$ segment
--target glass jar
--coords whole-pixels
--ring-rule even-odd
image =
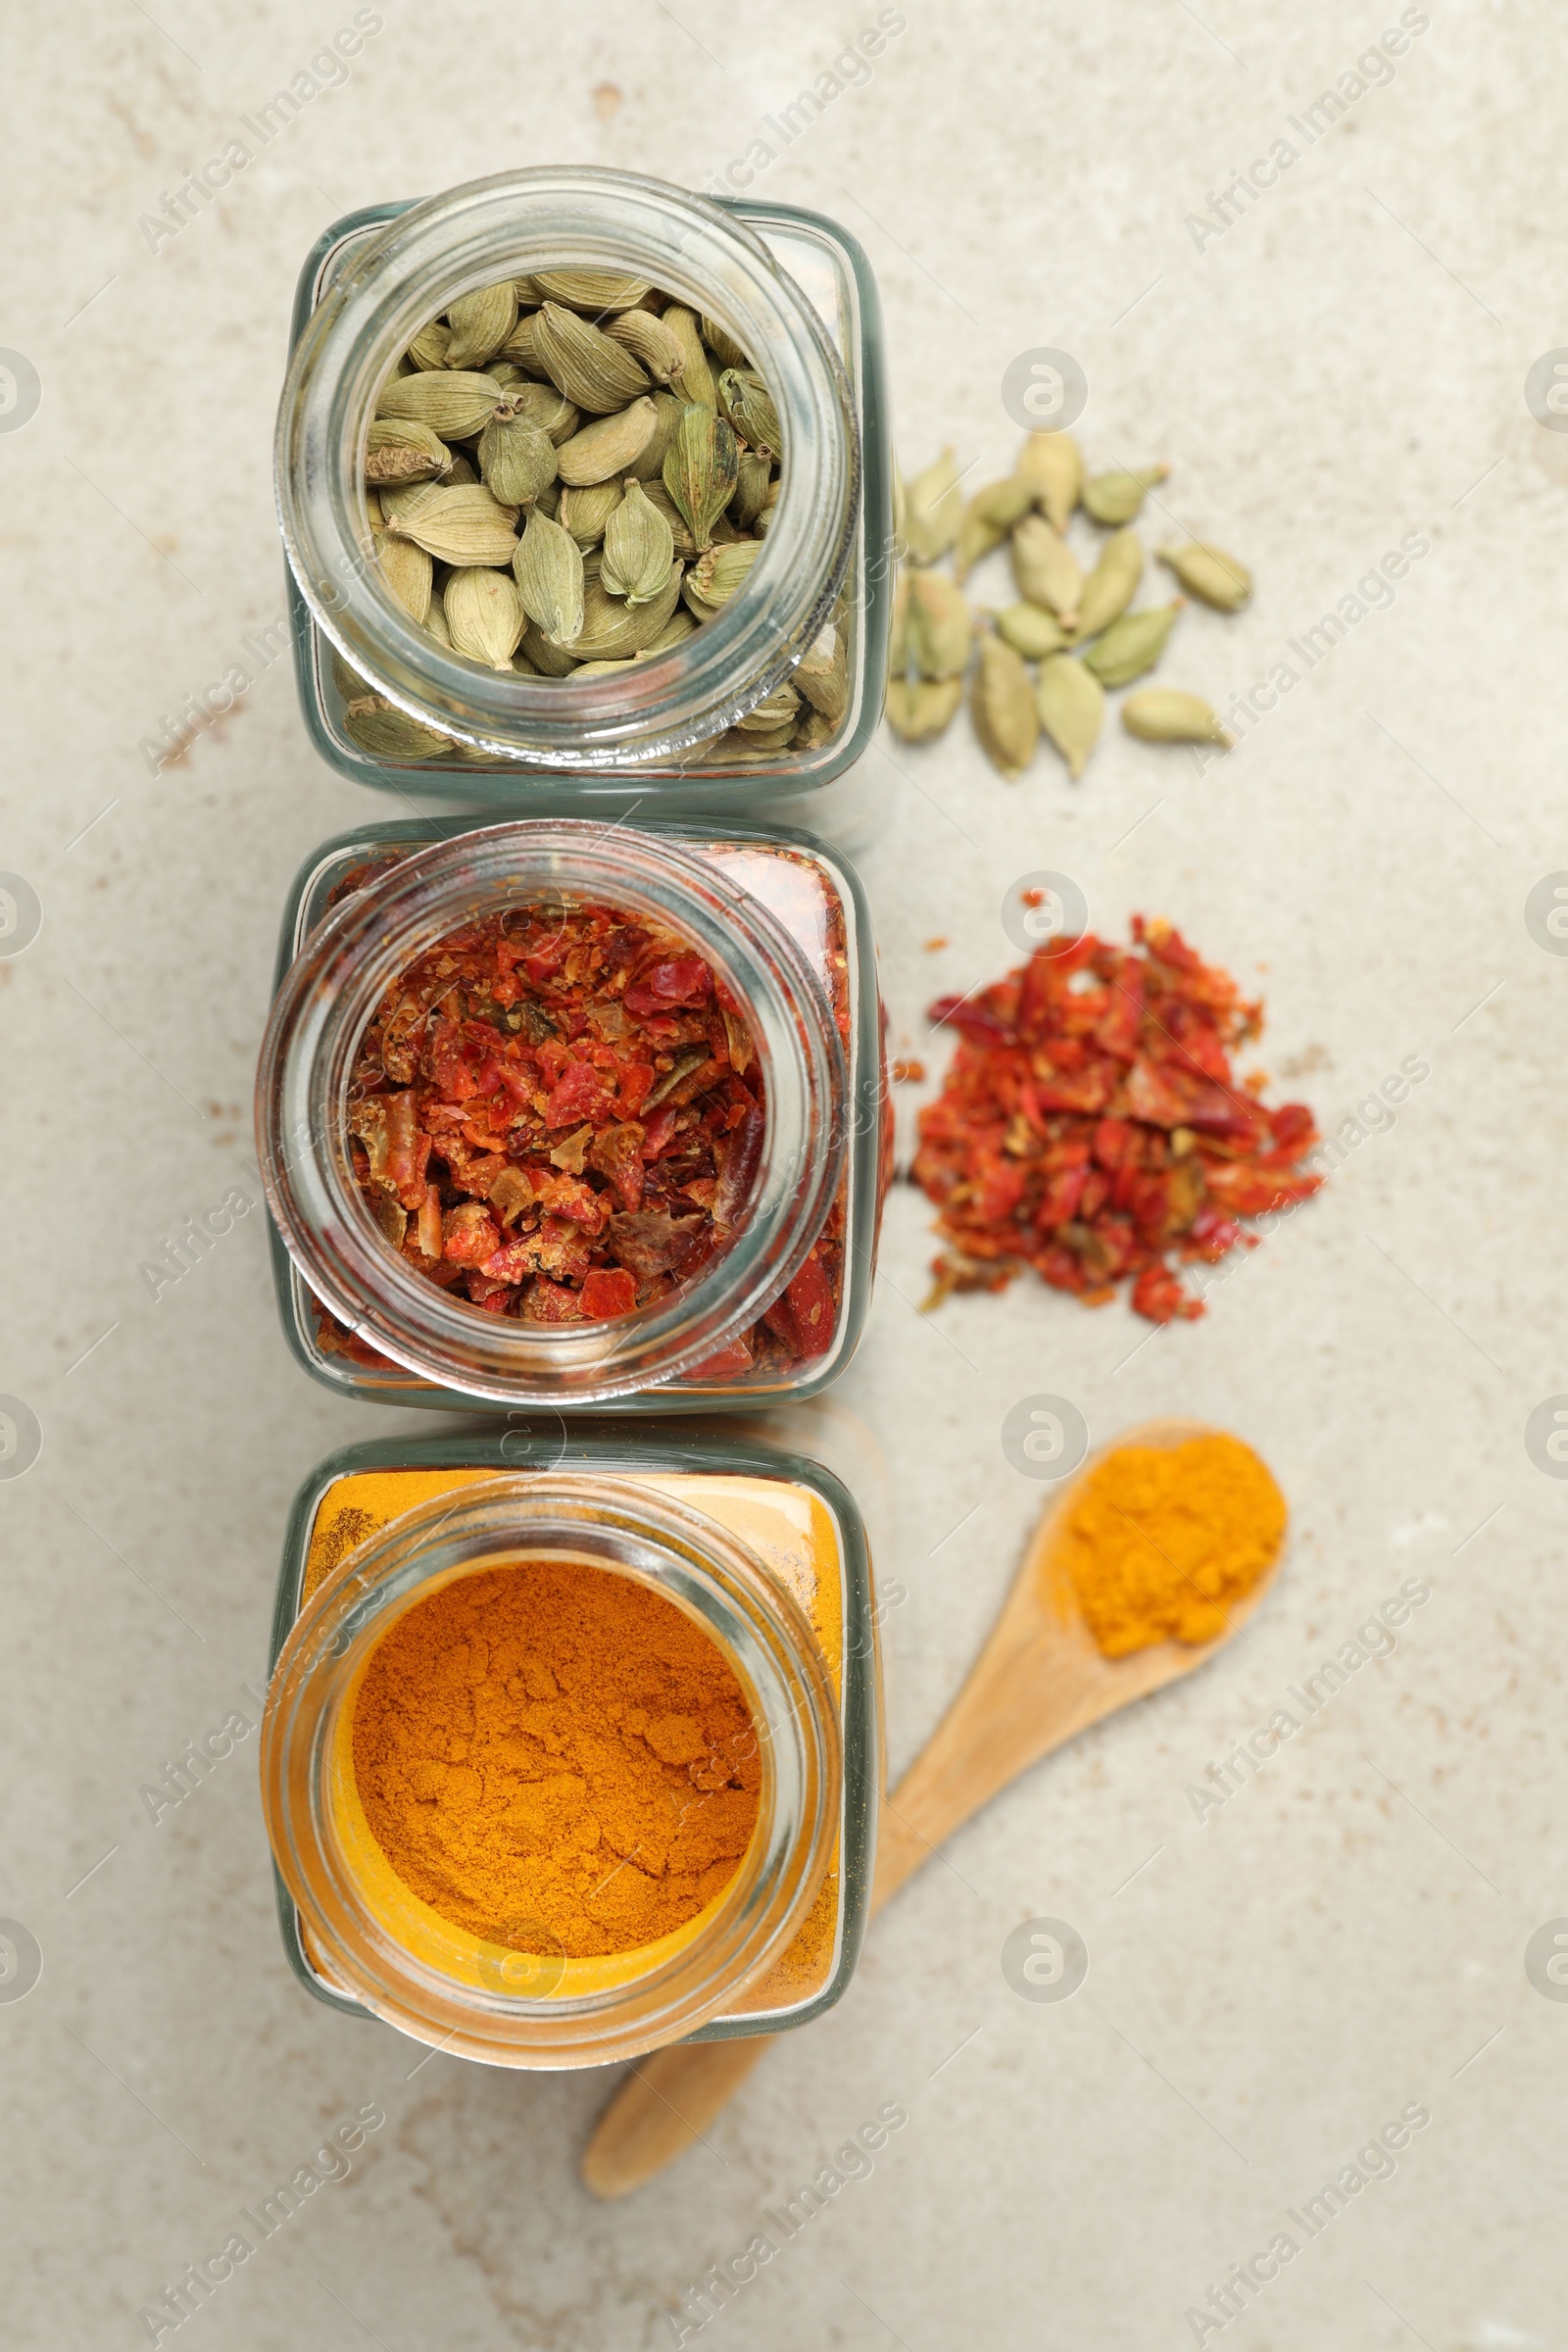
[[[686,827],[638,828],[535,820],[467,831],[450,820],[409,820],[362,829],[327,844],[302,867],[285,912],[277,993],[258,1070],[257,1128],[260,1166],[281,1248],[273,1253],[284,1331],[304,1367],[341,1395],[432,1407],[598,1406],[663,1412],[759,1406],[815,1396],[839,1376],[856,1348],[867,1309],[892,1141],[874,954],[863,892],[847,861],[801,836],[729,831],[721,841]],[[688,940],[742,1006],[763,1077],[766,1124],[752,1193],[731,1240],[671,1296],[611,1321],[542,1324],[492,1312],[437,1287],[390,1246],[374,1222],[353,1168],[349,1106],[361,1040],[391,978],[472,916],[556,897],[624,908]],[[789,1293],[815,1285],[812,1257],[835,1294],[832,1325],[791,1348]]]
[[[598,801],[736,809],[827,785],[860,758],[881,715],[891,587],[891,465],[875,282],[859,245],[833,221],[790,207],[707,199],[636,174],[575,166],[497,174],[413,206],[386,205],[346,217],[321,238],[302,272],[276,443],[276,495],[290,567],[298,683],[316,748],[342,772],[382,788],[546,812]],[[377,567],[362,476],[367,435],[382,384],[418,328],[463,292],[555,264],[634,270],[722,323],[748,351],[775,400],[786,449],[777,517],[750,576],[717,614],[673,650],[611,675],[564,681],[495,672],[447,651],[393,599]],[[769,696],[834,619],[846,639],[849,703],[835,735],[812,749],[740,756],[723,733]],[[343,713],[362,685],[452,742],[452,752],[393,764],[354,741]]]
[[[285,1540],[260,1753],[264,1806],[277,1871],[280,1925],[290,1965],[313,1994],[348,2013],[376,2015],[417,2039],[485,2063],[541,2069],[607,2064],[678,2040],[763,2034],[804,2024],[835,2003],[853,1975],[866,1917],[881,1774],[878,1649],[869,1554],[850,1491],[822,1464],[728,1426],[720,1435],[690,1429],[525,1433],[352,1446],[320,1464],[299,1494]],[[760,1744],[758,1820],[734,1878],[687,1924],[649,1945],[593,1958],[569,1958],[543,1923],[520,1920],[499,1944],[453,1925],[397,1877],[370,1830],[354,1775],[354,1707],[372,1653],[402,1613],[462,1577],[543,1560],[622,1576],[662,1595],[707,1632],[741,1684]]]

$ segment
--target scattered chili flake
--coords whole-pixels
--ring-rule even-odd
[[[946,936],[939,935],[927,939],[923,944],[926,952],[936,952],[946,949],[950,943]]]
[[[763,1072],[740,1006],[710,964],[682,938],[611,905],[556,902],[514,906],[446,935],[392,982],[361,1043],[349,1117],[355,1170],[363,1197],[387,1244],[427,1280],[485,1312],[533,1324],[614,1320],[676,1291],[725,1248],[743,1221],[760,1159],[765,1122]],[[839,1200],[802,1270],[755,1327],[688,1378],[780,1371],[828,1348],[842,1290],[844,1201]],[[835,899],[816,911],[836,1022],[848,1028],[848,991],[842,909]],[[322,1347],[375,1364],[383,1359],[320,1309]]]
[[[918,1083],[926,1077],[925,1062],[917,1058],[897,1057],[891,1064],[891,1078],[894,1083]]]
[[[1244,1002],[1228,973],[1203,963],[1169,923],[1136,917],[1129,951],[1088,935],[1069,947],[1048,945],[991,988],[933,1004],[929,1016],[960,1033],[940,1097],[920,1110],[912,1177],[940,1208],[938,1229],[950,1249],[935,1260],[933,1304],[956,1290],[1001,1289],[1026,1266],[1090,1304],[1104,1303],[1128,1278],[1134,1309],[1158,1323],[1202,1315],[1203,1301],[1187,1291],[1169,1260],[1216,1262],[1235,1247],[1257,1245],[1237,1221],[1309,1198],[1323,1178],[1296,1165],[1318,1138],[1312,1111],[1298,1102],[1267,1110],[1232,1074],[1230,1055],[1261,1029],[1261,1004]]]

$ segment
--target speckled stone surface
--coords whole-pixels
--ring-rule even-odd
[[[1561,758],[1567,440],[1530,415],[1526,371],[1565,340],[1560,146],[1568,34],[1548,10],[1437,7],[1388,71],[1355,62],[1419,9],[1135,0],[1120,9],[915,7],[882,55],[753,184],[844,220],[879,271],[906,467],[952,440],[983,480],[1016,444],[998,387],[1017,354],[1052,345],[1082,364],[1091,462],[1170,460],[1170,522],[1238,549],[1259,580],[1244,616],[1188,615],[1162,673],[1225,705],[1288,662],[1299,679],[1210,767],[1110,734],[1078,788],[1048,754],[1008,788],[958,725],[938,749],[873,751],[862,796],[886,820],[864,852],[897,1047],[941,1064],[923,1007],[1004,969],[1003,894],[1037,867],[1074,876],[1102,929],[1160,911],[1268,999],[1263,1066],[1337,1128],[1409,1059],[1430,1070],[1393,1112],[1369,1112],[1329,1190],[1215,1288],[1205,1321],[1163,1332],[1023,1286],[921,1317],[929,1211],[897,1189],[869,1337],[840,1395],[875,1430],[892,1477],[889,1752],[896,1773],[926,1738],[987,1629],[1042,1497],[1002,1456],[1000,1423],[1020,1396],[1067,1395],[1096,1434],[1170,1409],[1236,1427],[1273,1463],[1295,1512],[1290,1560],[1247,1640],[1200,1675],[1082,1740],[1000,1799],[881,1921],[843,2006],[774,2052],[683,2168],[615,2209],[586,2199],[574,2166],[608,2081],[485,2073],[311,2004],[279,1952],[251,1740],[155,1826],[138,1791],[260,1686],[282,1519],[310,1465],[381,1422],[308,1386],[277,1335],[259,1210],[155,1301],[137,1270],[184,1219],[249,1188],[248,1103],[284,888],[305,852],[375,807],[309,752],[284,661],[158,773],[141,748],[282,612],[270,445],[295,270],[319,229],[348,209],[524,162],[592,159],[707,185],[878,13],[865,5],[470,7],[419,19],[394,1],[349,70],[155,255],[137,223],[318,55],[339,20],[302,7],[86,6],[13,26],[4,166],[11,228],[2,342],[37,370],[38,412],[0,439],[10,691],[0,864],[37,893],[42,932],[0,967],[8,1123],[0,1386],[42,1425],[41,1458],[0,1488],[4,1915],[37,1940],[42,1979],[0,1982],[10,2344],[101,2352],[149,2340],[145,2310],[363,2105],[386,2120],[176,2334],[241,2352],[352,2344],[635,2352],[677,2340],[665,2314],[889,2101],[909,2119],[700,2333],[704,2346],[1052,2346],[1563,2352],[1561,2129],[1568,2011],[1526,1978],[1527,1939],[1568,1909],[1561,1829],[1564,1487],[1526,1454],[1527,1416],[1568,1386],[1564,1326],[1562,1004],[1568,967],[1526,929],[1526,895],[1568,862]],[[1199,1824],[1186,1791],[1411,1578],[1431,1598],[1251,1782]],[[1089,1946],[1088,1982],[1064,2003],[1020,2000],[1002,1976],[1003,1939],[1036,1917],[1066,1919]],[[1427,551],[1314,666],[1285,649],[1412,538]],[[1293,2216],[1408,2108],[1431,2114],[1393,2165],[1369,2158],[1314,2235]],[[1282,140],[1295,158],[1221,229],[1209,199]],[[1283,2232],[1223,2324],[1186,2315]],[[1309,142],[1303,110],[1338,88],[1343,116]]]

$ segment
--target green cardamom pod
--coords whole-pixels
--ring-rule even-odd
[[[547,371],[540,354],[536,330],[539,313],[535,310],[519,314],[513,331],[503,346],[501,356],[506,363],[518,367],[529,376],[535,379],[546,378]]]
[[[600,417],[560,446],[556,464],[562,480],[571,488],[623,478],[646,453],[660,425],[659,413],[652,399],[642,396],[617,413]]]
[[[719,411],[752,449],[776,457],[781,453],[782,437],[776,407],[762,378],[754,371],[729,368],[720,374],[717,385]]]
[[[1081,454],[1070,433],[1061,430],[1032,433],[1026,441],[1014,471],[1032,485],[1040,510],[1054,530],[1063,532],[1081,492],[1083,470]]]
[[[735,722],[738,731],[749,734],[768,734],[781,727],[791,734],[801,706],[801,698],[790,681],[785,681]]]
[[[917,569],[908,574],[907,627],[912,660],[921,676],[935,683],[963,673],[968,666],[973,631],[969,608],[960,588],[943,572]]]
[[[681,417],[662,464],[662,483],[689,525],[697,551],[702,554],[713,543],[713,526],[733,497],[738,484],[738,449],[732,427],[705,403],[684,403]]]
[[[582,554],[570,532],[535,508],[529,515],[524,533],[511,561],[523,612],[555,648],[574,647],[583,627],[585,592]]]
[[[1084,509],[1095,520],[1107,525],[1123,525],[1137,518],[1149,490],[1168,478],[1170,467],[1161,464],[1142,469],[1119,468],[1091,477],[1083,483],[1081,495]]]
[[[711,547],[699,558],[691,576],[696,595],[715,610],[726,602],[744,582],[754,563],[762,551],[762,542],[748,539],[727,545]]]
[[[995,626],[1004,639],[1027,660],[1039,660],[1063,650],[1072,642],[1054,614],[1041,606],[1023,600],[1004,609],[995,615]]]
[[[1021,597],[1031,603],[1049,608],[1068,629],[1078,625],[1079,601],[1084,591],[1084,577],[1076,557],[1050,521],[1038,514],[1030,514],[1013,527],[1010,543],[1012,568]]]
[[[1036,705],[1046,732],[1066,762],[1070,776],[1077,781],[1099,737],[1103,719],[1104,694],[1100,680],[1089,672],[1082,661],[1060,652],[1042,661],[1036,684]]]
[[[422,328],[408,348],[406,356],[412,368],[420,371],[444,368],[452,332],[441,319],[433,319]]]
[[[610,518],[621,503],[623,493],[620,481],[606,482],[564,489],[557,518],[571,535],[585,555],[602,541]]]
[[[546,432],[554,445],[559,447],[577,433],[581,420],[581,414],[574,404],[564,399],[552,384],[530,380],[519,376],[515,382],[506,387],[506,410],[514,420],[526,423]]]
[[[697,624],[689,612],[675,609],[655,638],[640,650],[640,658],[649,658],[672,649],[693,634]]]
[[[1185,609],[1185,600],[1178,598],[1169,605],[1125,612],[1112,622],[1084,656],[1084,662],[1104,688],[1114,689],[1126,686],[1156,664],[1181,611]]]
[[[896,734],[906,742],[921,744],[943,734],[962,702],[963,682],[960,677],[938,682],[893,679],[888,683],[885,713]]]
[[[510,279],[461,297],[448,306],[447,318],[451,333],[444,365],[452,370],[479,369],[501,350],[514,328],[518,309],[514,283]]]
[[[679,396],[666,390],[660,390],[652,396],[658,418],[657,428],[647,448],[631,469],[647,486],[662,480],[663,461],[678,429],[685,403]]]
[[[669,522],[652,504],[640,483],[633,479],[625,485],[625,494],[606,523],[601,580],[608,595],[624,598],[629,607],[653,602],[666,583],[673,559],[673,540]]]
[[[832,622],[825,623],[791,675],[792,682],[809,705],[836,727],[845,717],[850,700],[845,638]]]
[[[903,491],[902,550],[911,562],[925,566],[935,563],[956,544],[963,512],[954,453],[950,447],[933,464],[911,479]]]
[[[513,575],[493,568],[462,567],[452,571],[443,590],[442,607],[454,650],[496,670],[510,670],[514,653],[522,636],[526,618]]]
[[[429,761],[451,757],[454,748],[452,740],[425,726],[383,698],[366,694],[345,706],[344,725],[351,738],[376,760]]]
[[[991,484],[979,491],[965,509],[959,528],[956,552],[956,575],[961,582],[975,564],[1001,544],[1009,530],[1027,514],[1035,503],[1035,493],[1031,484],[1016,475]]]
[[[1120,614],[1130,603],[1142,577],[1144,563],[1143,549],[1136,532],[1129,527],[1116,531],[1105,543],[1099,561],[1085,585],[1078,612],[1077,632],[1080,641],[1099,633]]]
[[[417,508],[394,514],[388,518],[387,535],[408,537],[437,560],[459,566],[504,564],[510,563],[517,544],[514,530],[515,509],[498,502],[484,486],[475,484],[445,488],[423,485],[424,496]]]
[[[662,318],[643,309],[630,309],[606,321],[604,332],[631,353],[655,383],[666,386],[681,373],[685,359],[684,346]]]
[[[431,370],[392,380],[383,386],[377,400],[376,416],[409,420],[429,426],[444,441],[470,437],[480,433],[503,397],[502,387],[480,372]]]
[[[584,624],[572,650],[583,660],[616,660],[631,657],[655,642],[669,619],[680,594],[684,566],[672,562],[668,577],[657,596],[634,608],[609,595],[601,581],[589,580],[584,587]]]
[[[683,305],[673,304],[662,313],[662,322],[680,344],[683,364],[675,383],[684,403],[698,403],[716,411],[717,400],[715,376],[693,311]]]
[[[740,528],[748,528],[760,511],[771,485],[771,466],[769,458],[750,449],[738,451],[738,487],[727,512]]]
[[[375,418],[368,427],[365,470],[366,483],[398,485],[430,480],[449,473],[454,454],[428,426],[398,418]]]
[[[695,559],[697,547],[689,525],[660,478],[644,483],[645,492],[651,503],[671,525],[674,555],[687,563]]]
[[[1213,742],[1229,750],[1233,741],[1210,707],[1199,697],[1174,689],[1143,689],[1127,698],[1121,706],[1122,722],[1129,732],[1141,740],[1159,743]]]
[[[629,274],[591,269],[566,269],[533,272],[533,282],[542,299],[592,315],[631,311],[653,291],[651,282]]]
[[[574,312],[547,300],[534,320],[533,341],[545,372],[566,398],[591,415],[601,416],[621,410],[649,388],[649,378],[632,354]]]
[[[906,679],[914,665],[909,624],[909,573],[907,567],[901,565],[896,577],[891,608],[888,658],[889,676],[901,680]]]
[[[971,691],[971,716],[981,747],[1006,780],[1017,780],[1032,760],[1038,743],[1040,720],[1027,669],[1018,654],[1001,638],[989,634],[980,640],[978,662]]]
[[[452,650],[452,640],[441,600],[433,595],[424,617],[423,624],[427,632],[448,650]]]
[[[1194,541],[1158,550],[1159,558],[1174,573],[1183,586],[1206,604],[1231,613],[1241,609],[1252,594],[1252,575],[1243,563],[1211,544]]]
[[[561,679],[574,674],[579,664],[574,652],[554,643],[531,618],[522,638],[519,657],[514,657],[514,668],[526,663],[526,673],[553,679]]]
[[[480,474],[485,485],[500,502],[520,508],[532,504],[557,476],[557,450],[548,433],[512,411],[510,397],[504,401],[480,436],[477,453]]]
[[[740,343],[723,325],[709,315],[703,314],[699,321],[701,334],[709,349],[725,368],[751,368],[751,362]]]
[[[424,624],[431,606],[433,571],[431,556],[421,547],[386,531],[377,536],[376,550],[379,568],[392,595],[416,623]]]

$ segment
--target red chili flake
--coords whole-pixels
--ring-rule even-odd
[[[919,1149],[910,1174],[941,1211],[937,1227],[950,1249],[935,1260],[934,1304],[956,1290],[1001,1289],[1025,1267],[1094,1305],[1130,1278],[1133,1308],[1158,1323],[1204,1313],[1170,1262],[1212,1261],[1257,1240],[1235,1222],[1306,1200],[1324,1179],[1296,1163],[1319,1140],[1312,1111],[1298,1102],[1269,1109],[1232,1073],[1231,1054],[1260,1031],[1261,1004],[1244,1002],[1231,976],[1202,962],[1170,924],[1138,916],[1129,951],[1088,935],[1066,951],[1048,946],[992,987],[933,1004],[929,1017],[959,1033],[941,1095],[918,1113]]]
[[[448,934],[391,983],[362,1043],[350,1120],[356,1176],[378,1229],[416,1271],[483,1311],[530,1322],[612,1321],[671,1294],[735,1235],[760,1166],[765,1120],[763,1073],[743,1016],[710,965],[683,941],[611,906],[515,906]],[[766,1316],[698,1370],[704,1379],[781,1369],[823,1352],[832,1340],[842,1283],[844,1202],[839,1201],[804,1268]],[[836,1021],[849,1021],[842,911],[834,901],[817,915]],[[371,1361],[362,1343],[323,1315],[323,1345]]]
[[[892,1061],[890,1073],[892,1081],[897,1084],[920,1082],[926,1077],[926,1066],[922,1059],[898,1057]]]

